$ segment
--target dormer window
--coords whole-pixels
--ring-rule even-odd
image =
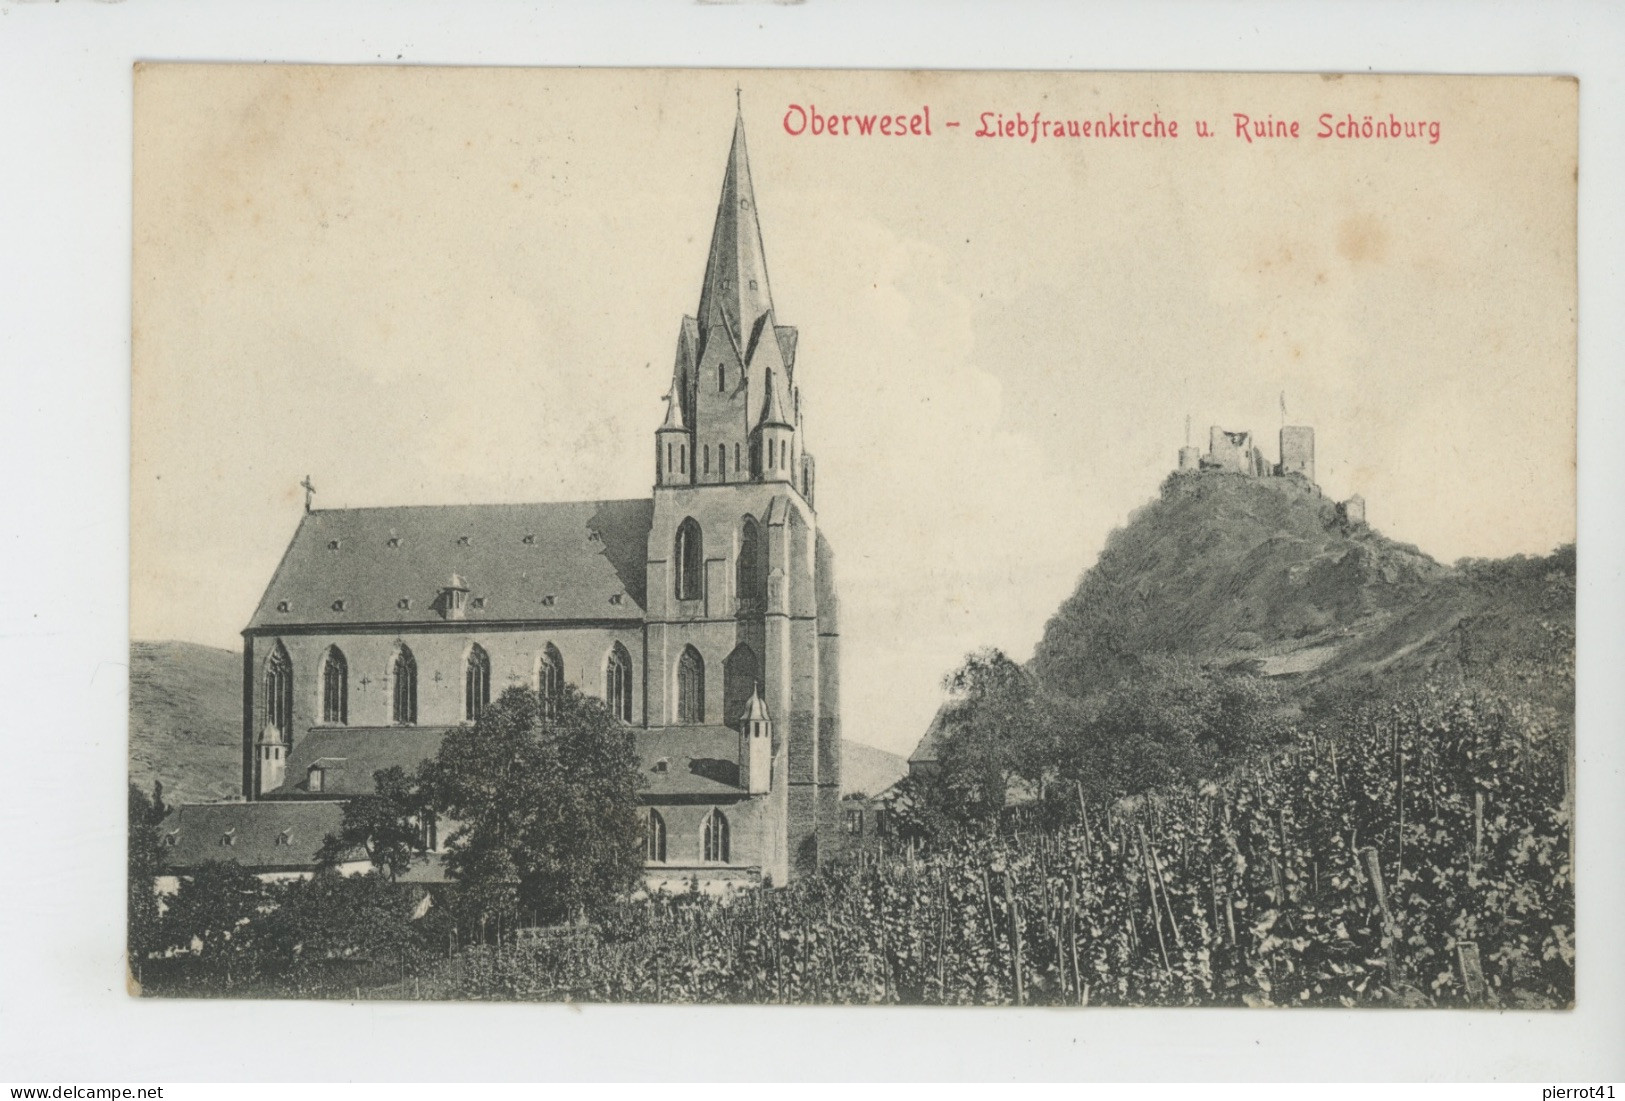
[[[166,847],[176,847],[178,840],[178,830],[173,830],[166,833],[163,837],[163,845]]]
[[[338,612],[343,612],[346,608],[346,601],[343,599],[336,599],[331,606],[333,611]]]
[[[234,827],[224,831],[219,844],[223,847],[233,847],[236,839],[236,828]]]
[[[410,610],[411,606],[411,598],[403,597],[396,603],[399,610]]]
[[[551,607],[555,605],[556,598],[554,594],[547,594],[542,597],[541,602],[543,606]]]
[[[667,773],[669,770],[669,758],[663,758],[656,759],[653,765],[651,771],[658,773]]]
[[[479,597],[472,597],[470,600],[470,608],[477,610],[482,610],[485,606],[485,598],[481,596]]]
[[[321,793],[324,788],[324,769],[319,766],[312,766],[308,773],[307,791],[314,793]]]
[[[622,604],[623,600],[622,594],[612,594],[609,598],[609,603],[613,605],[618,605]]]
[[[535,541],[535,536],[532,534],[527,534],[523,536],[521,541],[523,545],[534,545]]]
[[[276,610],[280,613],[287,613],[291,611],[291,604],[288,600],[277,601]]]
[[[470,537],[467,535],[462,535],[457,538],[457,546],[470,546]]]
[[[397,536],[392,536],[387,541],[386,546],[392,549],[398,549],[401,545],[401,539]]]
[[[453,574],[449,584],[440,590],[439,600],[442,617],[448,619],[462,619],[465,614],[469,592],[466,582],[457,574]]]
[[[280,847],[285,847],[291,844],[291,829],[284,829],[278,833],[273,844]]]
[[[336,550],[340,549],[340,540],[336,539],[328,540],[327,546],[329,550]]]

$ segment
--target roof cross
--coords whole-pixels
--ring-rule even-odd
[[[305,491],[305,510],[308,514],[312,509],[312,498],[316,490],[308,473],[304,478],[300,485]]]

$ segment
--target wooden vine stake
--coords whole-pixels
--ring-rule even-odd
[[[1390,945],[1385,952],[1386,965],[1391,981],[1397,981],[1395,949],[1399,934],[1390,905],[1381,870],[1380,858],[1375,847],[1366,847],[1360,851],[1376,904],[1382,916],[1385,931]]]
[[[1010,874],[1008,870],[1004,874],[1004,892],[1009,911],[1011,936],[1013,948],[1013,974],[1017,1007],[1025,1005],[1023,966],[1023,950],[1018,905],[1015,898]]]
[[[1485,802],[1484,795],[1482,791],[1474,793],[1474,861],[1480,860],[1482,853]]]
[[[1489,988],[1482,970],[1479,949],[1476,942],[1463,941],[1458,943],[1456,951],[1458,970],[1467,999],[1470,1004],[1481,1004],[1485,999]]]

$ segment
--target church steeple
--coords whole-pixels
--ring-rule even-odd
[[[732,138],[723,175],[696,317],[682,319],[665,422],[657,432],[657,483],[662,486],[728,484],[768,481],[788,482],[810,499],[810,457],[804,451],[796,370],[797,330],[776,323],[741,111],[736,109]]]
[[[742,355],[760,322],[772,309],[765,256],[748,159],[742,111],[738,109],[713,232],[697,318],[702,334],[721,324]]]

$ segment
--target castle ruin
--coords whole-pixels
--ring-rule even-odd
[[[1320,491],[1316,480],[1314,427],[1300,425],[1284,426],[1280,429],[1277,462],[1271,463],[1255,443],[1250,430],[1232,431],[1216,425],[1210,428],[1209,443],[1206,453],[1189,442],[1189,423],[1187,419],[1187,442],[1178,452],[1178,473],[1185,474],[1226,473],[1258,478],[1301,478],[1319,495]],[[1351,524],[1365,524],[1365,500],[1356,495],[1338,505],[1338,515]]]

